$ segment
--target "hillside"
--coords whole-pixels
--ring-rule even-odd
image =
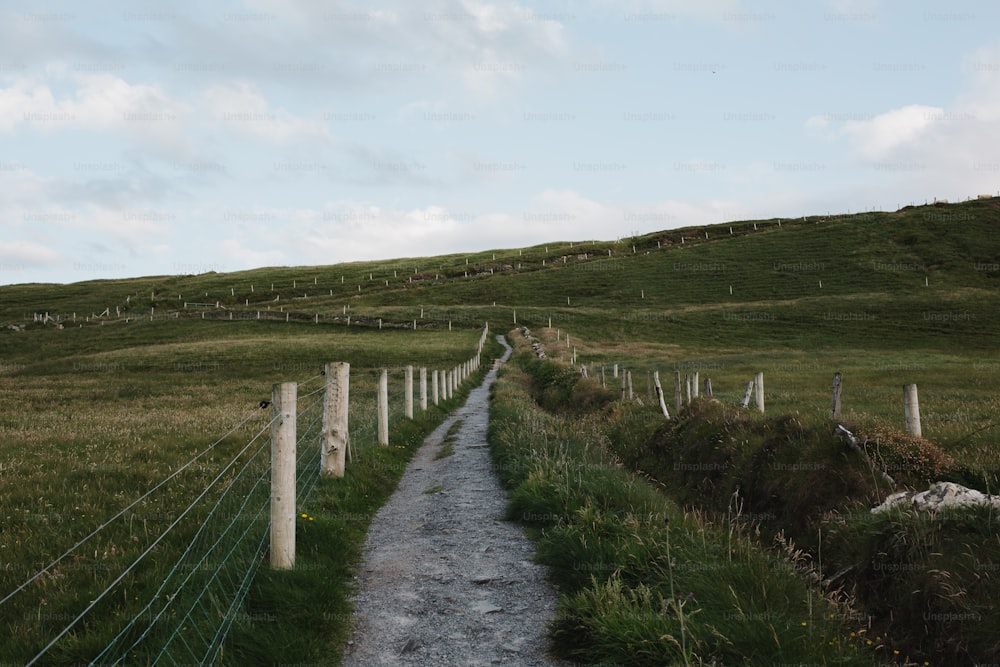
[[[613,367],[632,372],[637,395],[647,398],[651,371],[709,376],[723,411],[739,403],[749,378],[764,372],[768,420],[790,415],[822,431],[829,420],[831,375],[843,372],[845,421],[902,427],[901,385],[919,384],[924,436],[954,458],[953,477],[984,492],[1000,488],[996,451],[1000,405],[1000,233],[1000,198],[879,213],[750,221],[665,231],[613,242],[562,241],[526,248],[315,267],[273,267],[235,273],[148,277],[78,283],[0,286],[0,455],[1,549],[18,556],[0,582],[7,591],[142,489],[151,487],[240,419],[251,419],[275,382],[298,381],[314,396],[324,362],[351,362],[352,438],[373,438],[376,371],[388,367],[396,400],[404,364],[446,369],[468,358],[486,322],[498,333],[526,324],[555,360],[576,358],[619,395]],[[59,586],[59,610],[53,609],[42,626],[56,626],[108,565],[88,563]],[[361,458],[373,467],[354,480],[375,507],[392,483],[387,478],[403,469],[369,454]],[[345,531],[360,545],[366,524],[340,520],[335,510],[323,539],[338,540]],[[169,501],[179,503],[216,470],[207,464]],[[334,613],[316,634],[343,637],[349,622]],[[299,634],[295,628],[264,626],[278,648]],[[663,423],[646,405],[642,423]],[[242,636],[250,639],[263,630],[251,623]],[[302,604],[302,617],[314,617],[313,603]],[[646,454],[644,440],[637,440],[636,461]],[[389,452],[405,461],[406,445]],[[315,580],[303,590],[323,591]],[[277,578],[273,590],[288,588]]]
[[[522,318],[544,319],[595,320],[608,328],[616,320],[636,339],[659,338],[649,323],[674,322],[682,337],[712,320],[752,322],[766,334],[790,328],[801,333],[820,321],[828,329],[849,335],[858,329],[850,315],[868,313],[874,331],[914,325],[908,314],[918,309],[986,316],[980,309],[1000,285],[1000,198],[908,208],[895,212],[751,221],[665,231],[613,242],[565,241],[527,248],[316,267],[269,268],[235,273],[156,277],[56,285],[17,285],[0,287],[0,322],[19,323],[39,312],[77,321],[108,311],[99,321],[177,314],[225,318],[281,309],[303,318],[343,318],[345,305],[359,317],[380,315],[400,321],[420,319],[419,307],[425,306],[425,321],[477,322],[497,312],[483,309],[494,305],[522,309]],[[930,336],[955,333],[955,318],[931,317],[920,328]],[[731,311],[764,308],[756,317]],[[883,337],[887,345],[900,342],[897,335]]]

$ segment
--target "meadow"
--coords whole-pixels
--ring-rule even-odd
[[[351,429],[355,460],[376,468],[358,477],[380,488],[402,473],[405,457],[387,467],[374,446],[376,371],[389,368],[394,443],[419,444],[419,436],[447,413],[442,405],[402,438],[403,366],[411,363],[449,370],[474,353],[479,331],[336,330],[309,324],[200,322],[135,322],[57,330],[51,326],[3,334],[6,371],[0,379],[0,395],[5,404],[0,425],[3,459],[0,464],[1,554],[0,589],[3,597],[164,479],[170,482],[115,521],[92,540],[0,607],[10,639],[4,646],[4,658],[26,662],[178,518],[185,506],[223,472],[227,474],[215,488],[236,484],[237,476],[224,468],[230,461],[249,466],[247,476],[267,474],[267,437],[245,454],[242,449],[271,422],[271,409],[261,409],[276,382],[298,381],[302,423],[308,410],[314,412],[323,386],[322,366],[326,361],[349,360],[352,364]],[[210,494],[157,549],[153,565],[134,571],[114,592],[118,599],[89,615],[102,619],[72,633],[45,659],[67,664],[94,657],[132,613],[138,613],[202,524],[215,513],[240,513],[240,504],[214,505]],[[317,469],[318,444],[301,456],[302,465]],[[363,503],[347,514],[371,520],[372,510]],[[219,555],[207,564],[187,565],[192,570],[222,568]],[[278,616],[266,614],[247,617],[268,628]],[[347,627],[343,612],[323,626]],[[244,524],[266,526],[266,514]],[[253,486],[255,497],[267,491]]]
[[[486,321],[499,333],[527,325],[557,365],[576,357],[619,395],[612,365],[632,371],[635,390],[644,401],[632,431],[618,431],[623,453],[638,456],[652,446],[663,421],[648,404],[647,371],[660,370],[672,413],[673,371],[709,377],[721,405],[736,406],[754,373],[764,372],[767,420],[787,415],[821,430],[828,426],[832,373],[844,373],[843,420],[855,427],[903,429],[902,385],[918,384],[924,437],[953,459],[953,478],[985,491],[1000,489],[997,416],[1000,412],[1000,233],[1000,199],[857,214],[738,222],[660,232],[612,241],[558,241],[531,247],[319,267],[273,267],[238,273],[148,277],[58,285],[0,286],[0,597],[197,453],[218,440],[212,456],[176,479],[161,507],[148,507],[82,560],[0,608],[4,626],[23,640],[18,658],[28,653],[157,529],[269,420],[259,406],[276,382],[299,381],[305,394],[320,388],[322,364],[340,359],[352,363],[352,419],[359,437],[373,429],[374,371],[411,364],[448,369],[469,356]],[[339,520],[337,508],[352,502],[330,488],[320,489],[311,529],[321,545],[349,533],[354,544],[337,547],[349,560],[363,537],[365,522]],[[275,646],[290,641],[271,620],[277,601],[255,588],[247,602],[261,614],[233,627],[232,657],[254,655],[246,636],[271,631]],[[406,460],[405,448],[372,456],[376,465],[353,480],[373,504],[390,491]],[[336,655],[335,640],[312,637],[295,657],[314,662],[317,655]],[[691,513],[720,511],[707,501],[700,507],[680,485],[674,499]],[[412,445],[444,414],[441,407],[407,432]],[[324,611],[342,638],[350,618],[342,606]],[[319,602],[304,595],[293,618],[303,618]],[[95,644],[82,642],[64,661],[75,661]],[[343,514],[370,515],[370,504]],[[349,567],[338,565],[342,583],[350,579]],[[156,569],[144,585],[156,587]],[[303,573],[306,590],[317,582]],[[288,582],[268,572],[264,580]]]

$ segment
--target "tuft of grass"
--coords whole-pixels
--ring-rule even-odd
[[[455,451],[455,446],[457,439],[457,434],[463,423],[463,420],[458,419],[451,425],[446,433],[439,450],[434,458],[437,460],[453,455]]]

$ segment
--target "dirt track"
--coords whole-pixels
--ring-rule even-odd
[[[496,477],[487,446],[488,392],[497,372],[493,369],[483,384],[472,391],[466,404],[430,434],[411,461],[395,493],[376,516],[367,539],[364,561],[357,580],[355,631],[345,652],[344,665],[351,667],[382,665],[565,665],[546,657],[545,623],[553,616],[557,596],[545,580],[543,567],[530,562],[535,548],[517,525],[503,520],[507,498]],[[435,460],[447,430],[460,419],[453,455]],[[497,337],[507,348],[502,361],[509,357],[510,349],[503,337]]]

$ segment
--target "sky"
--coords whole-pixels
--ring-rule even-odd
[[[207,3],[145,0],[0,0],[0,283],[59,282],[375,260],[520,247],[554,241],[611,240],[665,229],[746,219],[884,210],[941,199],[956,201],[1000,191],[1000,3],[977,0],[521,0],[225,0]]]

